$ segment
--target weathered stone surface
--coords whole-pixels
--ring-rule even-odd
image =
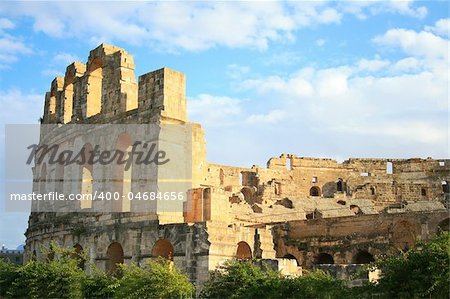
[[[51,240],[63,246],[80,246],[88,253],[89,259],[104,270],[112,270],[115,262],[140,263],[157,255],[162,255],[173,260],[199,287],[208,277],[208,273],[227,260],[245,252],[262,259],[280,259],[275,263],[285,274],[302,273],[296,264],[307,268],[331,259],[336,264],[353,264],[358,253],[365,252],[375,258],[378,254],[405,249],[419,239],[428,240],[439,228],[448,229],[448,210],[450,171],[450,160],[418,159],[350,159],[340,163],[330,159],[300,157],[290,154],[270,158],[266,167],[244,168],[214,164],[207,161],[203,127],[199,124],[192,124],[192,188],[189,192],[184,212],[159,213],[140,213],[129,208],[133,212],[103,213],[70,212],[84,207],[67,207],[66,212],[46,213],[34,213],[30,215],[26,246],[28,260],[33,254],[43,259],[40,245],[48,246]],[[90,53],[87,63],[75,62],[67,67],[65,77],[52,80],[50,91],[46,93],[43,123],[82,124],[146,124],[150,123],[177,124],[189,123],[186,113],[185,76],[179,72],[165,68],[141,75],[136,84],[133,57],[124,50],[114,46],[102,44]],[[34,191],[41,191],[40,169],[36,165]],[[51,132],[42,132],[43,137],[56,142],[62,136],[51,136]],[[67,169],[68,175],[78,180],[79,169]],[[144,183],[156,178],[140,178]],[[57,187],[50,185],[45,190],[50,191]],[[244,246],[247,251],[240,251],[239,246]]]

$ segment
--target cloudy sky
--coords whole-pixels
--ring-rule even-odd
[[[42,114],[44,94],[55,76],[63,75],[66,66],[74,61],[86,62],[89,51],[104,42],[122,47],[135,56],[137,76],[165,66],[187,74],[188,111],[190,120],[202,123],[206,131],[208,159],[213,162],[243,166],[262,165],[272,156],[290,152],[300,156],[329,157],[341,161],[350,157],[388,157],[397,158],[420,157],[449,158],[448,118],[449,96],[449,4],[445,1],[380,1],[210,2],[4,2],[0,3],[0,105],[0,123],[35,123]],[[0,212],[0,242],[11,248],[22,242],[27,215]]]

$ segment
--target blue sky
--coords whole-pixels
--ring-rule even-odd
[[[186,73],[189,119],[204,124],[210,162],[243,166],[262,165],[272,156],[289,153],[305,156],[336,158],[340,161],[350,157],[421,157],[448,158],[449,18],[449,4],[445,1],[393,1],[197,2],[0,2],[0,87],[0,123],[35,123],[42,114],[44,97],[54,76],[63,74],[66,66],[75,60],[86,62],[89,51],[104,42],[123,47],[134,56],[137,76],[164,66]],[[12,248],[22,242],[27,215],[0,212],[0,242]]]

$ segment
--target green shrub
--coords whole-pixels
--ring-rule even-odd
[[[162,258],[145,262],[144,267],[140,267],[134,264],[120,265],[120,270],[121,278],[115,293],[115,298],[190,298],[195,292],[194,286],[189,281],[187,277],[176,269],[172,262]]]

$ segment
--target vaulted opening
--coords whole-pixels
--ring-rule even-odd
[[[252,257],[252,252],[250,247],[249,244],[243,241],[239,241],[236,253],[236,258],[239,259],[251,259]]]
[[[334,259],[331,254],[325,253],[320,253],[316,258],[315,263],[318,264],[334,264]]]
[[[103,70],[103,63],[100,57],[96,57],[92,62],[89,67],[88,84],[87,96],[86,111],[86,116],[89,117],[97,114],[101,112],[102,98],[102,92]]]
[[[166,239],[159,239],[155,244],[153,247],[152,252],[152,256],[155,257],[162,257],[169,260],[173,261],[174,252],[174,248],[170,241]]]
[[[353,259],[352,263],[357,264],[368,264],[375,261],[374,257],[369,253],[366,251],[359,251],[353,258]]]
[[[316,197],[320,196],[320,188],[316,186],[314,186],[310,188],[310,196]]]
[[[111,274],[115,273],[117,269],[117,265],[119,264],[123,264],[124,262],[124,254],[123,249],[120,243],[116,242],[112,242],[109,246],[107,250],[107,272]]]

